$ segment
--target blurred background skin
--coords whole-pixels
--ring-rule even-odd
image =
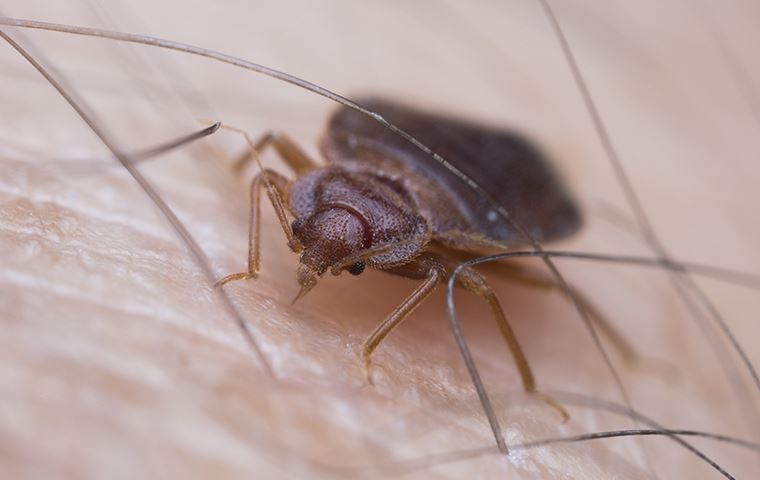
[[[371,467],[392,461],[493,444],[491,435],[447,326],[442,287],[377,350],[374,387],[364,387],[357,353],[363,339],[416,285],[411,281],[376,272],[326,279],[294,306],[296,256],[289,253],[270,207],[263,208],[262,273],[257,281],[232,284],[226,290],[249,321],[280,381],[267,378],[189,255],[148,200],[56,93],[8,47],[2,47],[0,152],[0,462],[7,478],[318,478],[397,475]],[[585,231],[557,247],[584,251],[649,254],[631,230],[631,217],[548,23],[535,1],[464,2],[108,2],[5,2],[2,15],[150,34],[225,52],[294,74],[343,94],[380,94],[444,112],[522,131],[534,139],[556,163],[587,213]],[[719,30],[754,84],[760,83],[760,65],[751,48],[757,44],[757,6],[747,2],[709,2],[702,14],[692,2],[570,2],[556,9],[629,174],[660,237],[677,258],[760,272],[758,198],[760,127],[713,35]],[[315,157],[324,119],[335,105],[311,93],[231,67],[158,50],[54,33],[25,31],[22,35],[83,95],[124,149],[140,149],[200,128],[199,118],[220,120],[258,134],[268,130],[287,132]],[[565,260],[557,263],[570,281],[584,291],[644,355],[667,363],[668,368],[628,368],[611,352],[634,407],[669,427],[701,429],[757,439],[751,420],[759,398],[738,366],[745,393],[741,402],[708,344],[662,272]],[[199,241],[218,277],[245,267],[250,170],[237,178],[228,165],[246,147],[237,135],[223,132],[140,167]],[[495,478],[650,478],[641,448],[660,478],[719,478],[707,466],[669,440],[656,439],[587,442],[513,453],[509,461],[488,456],[414,471],[407,478]],[[526,289],[490,276],[544,390],[577,392],[620,402],[621,396],[573,309],[558,295]],[[562,425],[554,411],[522,394],[516,371],[483,303],[457,291],[465,331],[509,442],[634,426],[627,419],[568,404],[571,421]],[[760,301],[751,290],[699,279],[757,365],[760,361],[755,317]],[[738,478],[750,478],[758,459],[731,446],[693,441]],[[274,155],[265,155],[267,166],[284,168]]]

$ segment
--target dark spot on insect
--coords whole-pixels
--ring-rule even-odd
[[[365,269],[365,264],[363,261],[359,261],[354,263],[348,268],[348,272],[353,275],[360,275]]]
[[[303,219],[298,218],[294,220],[293,220],[291,224],[291,228],[294,233],[298,230],[300,229],[304,222]]]

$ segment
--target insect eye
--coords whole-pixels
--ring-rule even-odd
[[[296,218],[291,224],[291,229],[294,233],[295,232],[303,225],[304,221],[301,219]]]
[[[364,271],[365,267],[365,263],[362,261],[358,261],[353,264],[346,270],[353,275],[359,275]]]

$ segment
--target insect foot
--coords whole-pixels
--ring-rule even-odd
[[[241,272],[228,275],[217,281],[214,285],[215,289],[233,281],[255,279],[259,275],[255,272]]]
[[[570,417],[566,410],[560,405],[554,399],[547,395],[539,392],[531,392],[553,409],[558,412],[562,419],[562,423],[566,423]]]
[[[362,356],[362,368],[365,382],[365,386],[374,386],[373,375],[373,366],[371,358],[371,355],[363,344],[361,358]]]

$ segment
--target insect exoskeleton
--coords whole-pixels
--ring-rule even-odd
[[[260,191],[266,190],[292,251],[301,253],[297,276],[301,288],[296,300],[306,294],[328,270],[335,275],[345,271],[358,276],[367,267],[422,281],[419,286],[378,325],[361,346],[367,381],[371,383],[371,355],[381,342],[444,280],[463,259],[474,258],[488,251],[526,244],[524,236],[495,214],[494,205],[507,211],[537,241],[542,242],[565,238],[581,227],[581,213],[549,162],[533,144],[516,133],[424,112],[387,100],[365,99],[358,102],[376,112],[445,157],[456,170],[450,170],[425,153],[408,148],[406,141],[365,115],[343,106],[330,117],[320,148],[327,164],[321,165],[307,156],[286,134],[266,134],[258,142],[251,142],[252,158],[271,145],[295,174],[294,180],[268,168],[261,171],[251,183],[252,206],[248,271],[225,276],[219,283],[256,277],[260,267],[259,241]],[[468,267],[457,278],[457,285],[486,299],[514,358],[526,392],[536,392],[536,384],[529,364],[494,292],[481,274]],[[541,288],[554,287],[542,279],[534,278],[522,271],[507,273],[515,280]],[[470,188],[464,181],[469,177],[483,189],[485,195]],[[542,394],[542,398],[565,414],[555,403]]]

